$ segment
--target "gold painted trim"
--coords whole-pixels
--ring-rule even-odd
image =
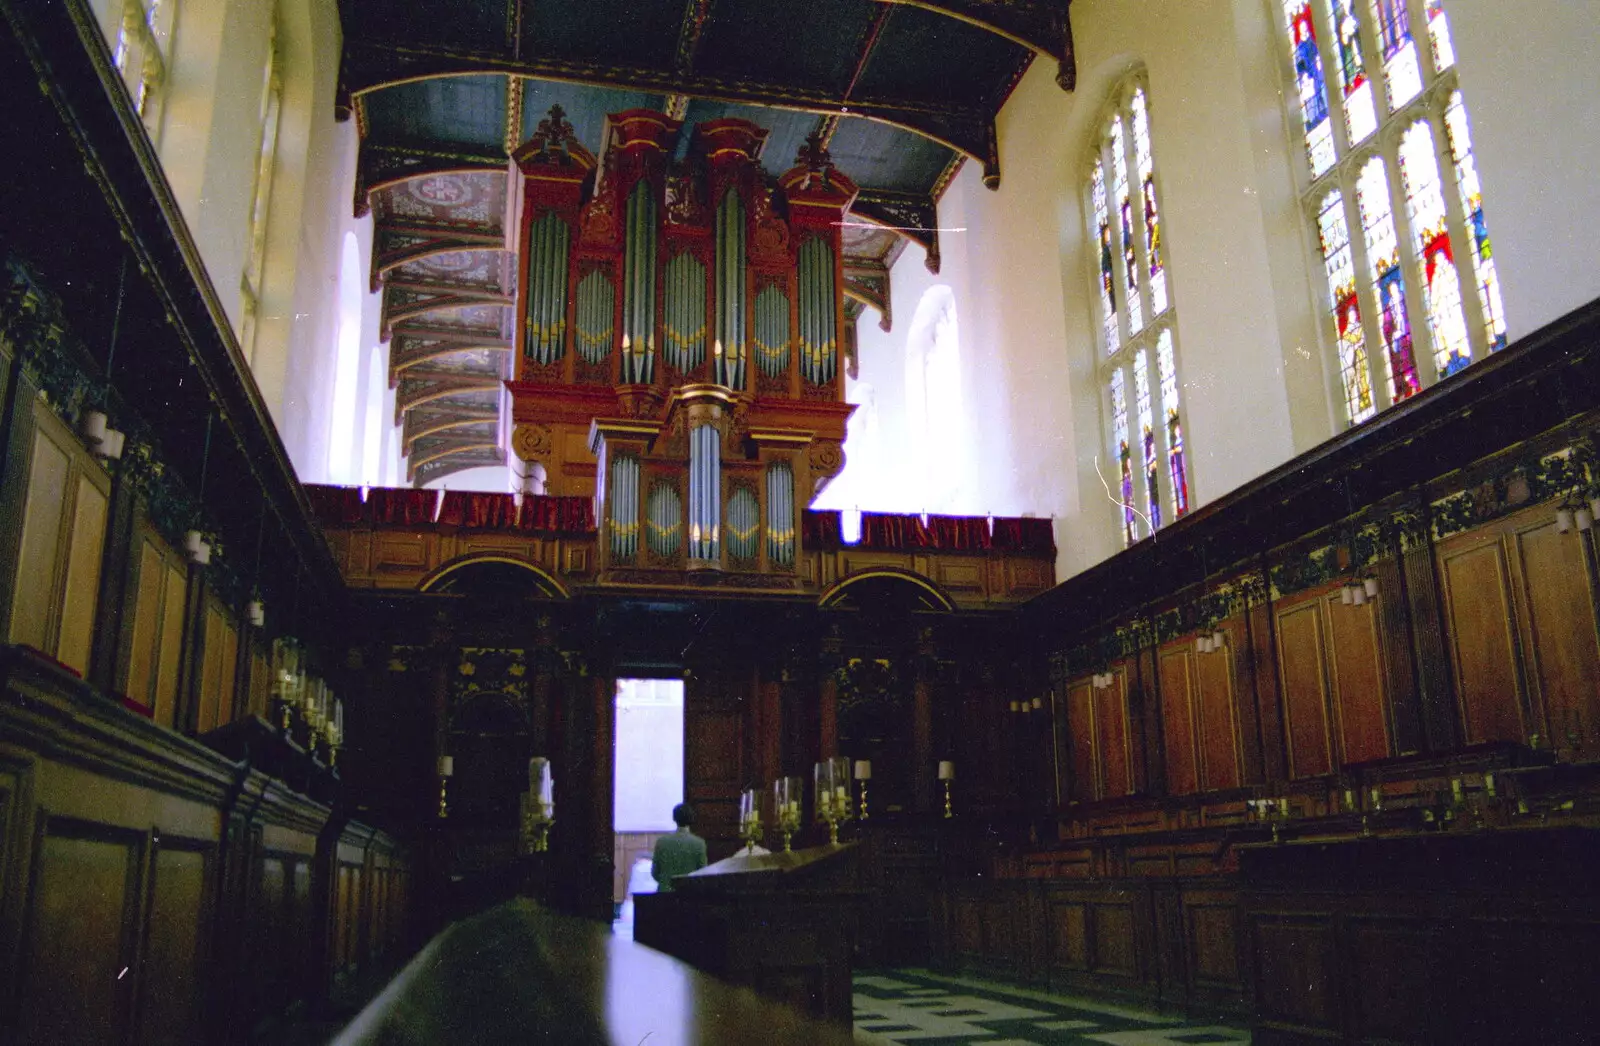
[[[827,608],[838,601],[845,589],[860,581],[876,578],[891,578],[909,582],[929,593],[949,612],[957,609],[955,602],[932,581],[914,572],[892,568],[877,568],[858,572],[838,581],[820,596],[817,604],[819,608]]]

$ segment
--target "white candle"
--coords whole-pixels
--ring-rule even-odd
[[[438,775],[442,777],[449,777],[453,776],[453,756],[447,755],[443,755],[438,758],[437,769],[438,767]]]
[[[872,772],[870,761],[866,760],[857,760],[854,765],[854,778],[861,781],[871,780]]]
[[[954,766],[953,761],[940,761],[938,765],[938,780],[953,780],[954,776]]]

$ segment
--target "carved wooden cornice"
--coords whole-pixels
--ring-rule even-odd
[[[937,205],[931,196],[877,189],[861,189],[852,205],[849,214],[879,224],[922,246],[926,252],[926,266],[930,272],[937,274],[940,269]]]
[[[1057,83],[1063,90],[1073,91],[1076,84],[1075,54],[1070,25],[1069,0],[876,0],[886,4],[904,4],[943,14],[988,31],[1058,61]]]

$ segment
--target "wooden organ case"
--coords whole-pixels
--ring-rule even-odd
[[[691,579],[786,591],[799,584],[801,510],[843,467],[842,443],[852,406],[844,402],[841,221],[858,191],[815,139],[802,149],[796,165],[770,185],[759,160],[767,131],[742,119],[717,119],[694,126],[684,160],[672,160],[682,124],[656,111],[634,109],[609,116],[599,157],[587,152],[557,107],[512,159],[522,190],[512,192],[520,271],[512,445],[534,492],[597,497],[599,579],[618,584],[675,585]]]

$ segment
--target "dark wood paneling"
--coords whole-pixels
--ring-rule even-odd
[[[1196,986],[1228,993],[1239,993],[1242,989],[1239,955],[1240,942],[1239,935],[1240,913],[1236,901],[1232,897],[1203,896],[1196,898],[1184,897],[1183,910],[1186,921],[1190,982]]]
[[[1139,976],[1139,956],[1137,946],[1134,905],[1131,901],[1123,903],[1097,903],[1090,906],[1094,938],[1093,971],[1099,974],[1108,974],[1132,980]]]
[[[1070,799],[1085,802],[1098,798],[1098,776],[1095,770],[1094,754],[1095,742],[1093,702],[1096,691],[1088,679],[1068,687],[1066,698],[1065,738],[1060,750],[1066,754]]]
[[[1521,741],[1524,736],[1521,708],[1524,698],[1513,620],[1506,555],[1498,534],[1470,535],[1439,549],[1448,643],[1455,672],[1466,743],[1498,740]]]
[[[1287,720],[1289,744],[1288,773],[1293,779],[1326,774],[1331,768],[1327,714],[1327,680],[1323,644],[1320,596],[1277,611],[1276,626],[1278,661]]]
[[[1170,795],[1191,794],[1199,789],[1193,721],[1191,650],[1188,644],[1181,642],[1158,652],[1160,702],[1161,706],[1167,789]]]
[[[209,842],[162,837],[155,855],[141,990],[140,1030],[142,1043],[182,1045],[203,1040],[204,971],[208,963],[208,932],[212,910],[214,847]]]
[[[1089,968],[1089,951],[1087,906],[1081,903],[1053,902],[1048,907],[1050,918],[1050,961],[1055,966],[1070,970],[1086,972]]]
[[[1332,685],[1340,762],[1348,764],[1383,758],[1391,754],[1389,739],[1389,710],[1378,630],[1379,608],[1375,601],[1360,606],[1343,604],[1338,597],[1325,598],[1324,607],[1329,632],[1327,646],[1332,672]]]
[[[1573,532],[1563,536],[1541,511],[1539,520],[1517,527],[1512,533],[1523,648],[1528,651],[1528,677],[1540,711],[1538,731],[1557,748],[1568,750],[1574,758],[1591,758],[1600,753],[1600,655],[1592,591],[1584,551],[1585,537]]]
[[[1345,931],[1351,966],[1362,971],[1360,988],[1352,994],[1349,1027],[1357,1041],[1425,1042],[1436,1038],[1439,1015],[1447,999],[1439,982],[1444,965],[1439,961],[1440,935],[1424,921],[1387,917],[1350,919]]]
[[[132,988],[136,985],[135,930],[139,916],[144,835],[107,826],[58,819],[50,822],[37,844],[18,1024],[19,1044],[120,1044],[128,1031]]]
[[[1250,646],[1248,656],[1253,693],[1251,708],[1257,718],[1257,729],[1254,739],[1259,746],[1255,759],[1248,778],[1251,782],[1283,780],[1287,776],[1284,723],[1282,711],[1276,650],[1275,609],[1271,603],[1261,603],[1250,608],[1247,616]]]
[[[1229,628],[1229,637],[1222,649],[1195,657],[1200,725],[1201,780],[1206,791],[1235,788],[1240,782],[1239,755],[1240,746],[1239,727],[1236,711],[1234,665],[1235,632]]]
[[[1328,916],[1296,915],[1261,915],[1254,922],[1256,1001],[1258,1015],[1267,1025],[1333,1030],[1337,1024],[1338,1008],[1332,977],[1334,932]]]
[[[1128,675],[1125,671],[1119,670],[1112,673],[1112,685],[1094,692],[1097,748],[1102,775],[1102,796],[1113,797],[1126,795],[1133,791],[1132,767],[1128,745],[1127,689]]]

